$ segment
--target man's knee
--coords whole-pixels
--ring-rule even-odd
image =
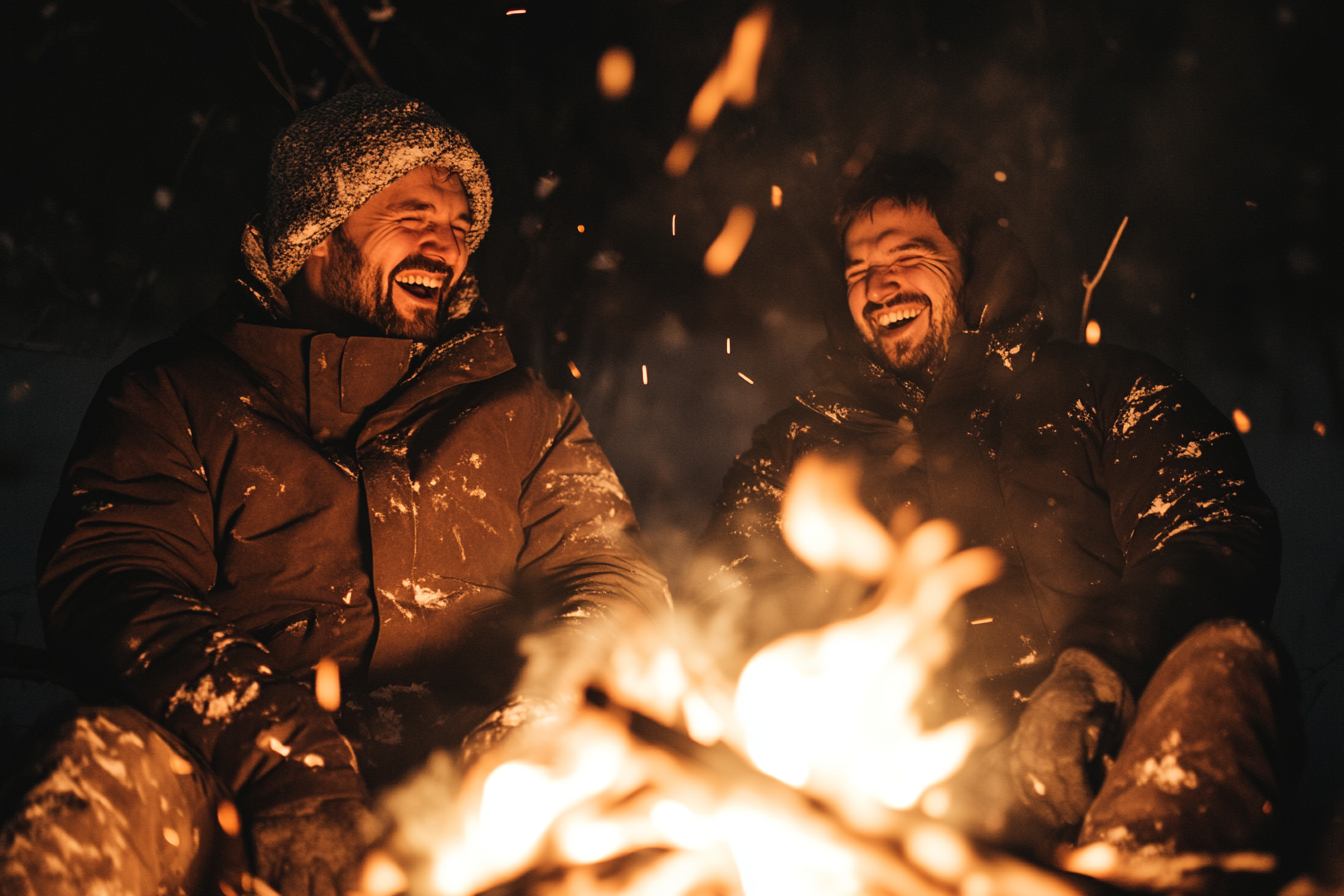
[[[99,883],[113,881],[132,892],[157,892],[162,885],[185,885],[192,879],[213,836],[213,783],[208,775],[173,738],[140,713],[126,707],[81,707],[59,725],[32,757],[21,779],[23,791],[0,832],[6,858],[0,877],[9,892],[78,893],[95,891]]]

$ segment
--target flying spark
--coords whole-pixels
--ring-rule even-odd
[[[996,181],[1000,183],[1006,182],[1007,178],[1007,174],[1003,171],[999,170],[994,172],[993,176]]]
[[[726,337],[726,354],[731,354],[731,337]],[[1322,424],[1318,424],[1319,427]]]
[[[506,16],[519,15],[524,14],[528,11],[523,8],[519,8],[506,11]]]
[[[641,365],[642,379],[643,385],[648,385],[648,370],[647,365]]]
[[[1096,320],[1092,320],[1087,323],[1085,337],[1087,344],[1094,345],[1099,343],[1101,336],[1101,329],[1099,324]]]
[[[1317,436],[1324,438],[1326,435],[1326,425],[1320,421],[1316,421],[1313,426],[1313,430]]]
[[[776,185],[772,185],[771,190],[771,206],[777,208],[782,205],[782,190],[780,186]]]
[[[673,214],[671,218],[671,235],[674,236],[676,235],[676,214]]]
[[[1249,416],[1239,408],[1235,408],[1232,412],[1232,420],[1238,432],[1242,434],[1249,433],[1252,425]]]
[[[571,361],[568,361],[568,368],[572,376],[576,379],[581,378],[581,373],[575,362]]]
[[[754,385],[754,381],[744,373],[739,371],[737,375],[749,384]]]

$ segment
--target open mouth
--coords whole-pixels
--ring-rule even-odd
[[[895,332],[909,326],[924,312],[927,306],[921,305],[907,305],[896,308],[883,309],[871,315],[872,320],[878,329],[887,332]]]
[[[436,299],[443,284],[447,278],[440,274],[433,274],[420,271],[403,271],[395,274],[392,280],[401,288],[419,300],[426,301]]]

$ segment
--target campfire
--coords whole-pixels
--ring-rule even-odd
[[[442,753],[383,803],[395,828],[365,865],[364,896],[472,896],[480,893],[597,894],[745,894],[749,896],[844,896],[848,894],[1074,894],[1085,892],[1058,875],[978,846],[941,819],[953,798],[940,785],[959,769],[976,743],[977,731],[967,718],[928,731],[917,710],[928,681],[956,648],[946,614],[961,595],[994,579],[1000,562],[989,548],[958,550],[955,530],[943,521],[927,522],[900,539],[866,512],[856,497],[858,471],[834,462],[807,458],[798,464],[784,503],[783,528],[791,549],[817,571],[841,571],[873,585],[863,614],[781,638],[752,656],[735,684],[726,680],[696,634],[685,627],[636,631],[623,642],[577,697],[521,726],[490,749],[467,760]],[[1094,872],[1104,873],[1112,856],[1088,855]]]

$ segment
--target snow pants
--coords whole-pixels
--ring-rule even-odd
[[[1282,849],[1283,816],[1303,760],[1303,740],[1294,675],[1264,638],[1245,622],[1225,620],[1205,623],[1180,642],[1159,667],[1138,701],[1137,714],[1080,829],[1079,845],[1107,841],[1123,851],[1214,854],[1251,851],[1274,853]]]
[[[220,861],[232,856],[243,871],[241,843],[220,830],[216,812],[223,795],[217,780],[173,736],[133,709],[122,707],[82,707],[53,733],[14,782],[0,832],[0,896],[139,896],[146,893],[185,896],[204,891]]]

